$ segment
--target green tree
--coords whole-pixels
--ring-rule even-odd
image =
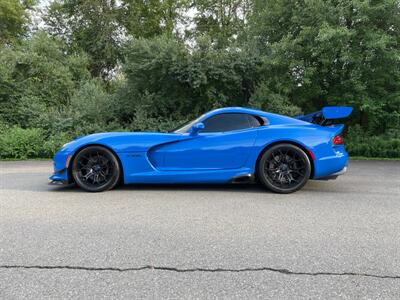
[[[280,94],[277,94],[270,90],[267,83],[263,82],[256,88],[250,99],[249,103],[251,107],[259,108],[259,109],[270,112],[280,114],[291,116],[301,115],[302,113],[301,108],[293,104],[285,97]]]
[[[65,46],[61,41],[52,39],[42,32],[38,32],[30,39],[22,41],[20,45],[13,47],[0,47],[0,118],[10,124],[25,127],[40,127],[50,132],[59,125],[63,124],[62,120],[55,119],[70,103],[71,98],[79,87],[91,77],[87,70],[88,60],[84,54],[66,54]],[[69,118],[65,114],[63,118]]]
[[[205,34],[212,37],[212,41],[217,43],[222,47],[229,45],[229,41],[234,37],[237,37],[243,30],[247,22],[247,20],[252,10],[252,0],[193,0],[190,6],[195,13],[194,14],[193,20],[195,27],[189,35],[200,36]]]
[[[371,1],[353,0],[349,1],[335,0],[255,0],[254,12],[249,29],[249,39],[256,42],[258,50],[263,58],[263,80],[270,91],[309,111],[318,109],[325,105],[351,105],[355,107],[355,113],[352,117],[352,122],[361,124],[363,129],[376,133],[381,133],[391,128],[399,128],[400,90],[400,6],[398,0]]]
[[[135,38],[141,38],[139,37],[149,38],[164,34],[172,34],[176,28],[178,22],[183,22],[185,18],[183,14],[189,0],[123,0],[121,9],[120,22],[125,28],[127,33],[131,35]]]
[[[128,123],[135,119],[138,114],[144,119],[149,118],[155,118],[180,120],[195,116],[213,108],[234,105],[248,105],[251,94],[256,84],[258,59],[250,53],[236,49],[215,49],[207,38],[200,39],[194,49],[188,49],[182,41],[163,36],[151,40],[141,39],[132,41],[127,48],[127,55],[124,70],[127,81],[118,98],[122,109],[120,113],[121,119]]]
[[[27,27],[30,20],[29,15],[29,9],[31,9],[36,2],[33,0],[0,0],[0,44],[9,44],[14,42],[26,33]]]
[[[69,51],[73,53],[82,50],[88,54],[90,61],[89,67],[91,74],[95,77],[107,78],[114,70],[122,56],[121,46],[124,33],[123,30],[118,22],[120,9],[117,5],[115,0],[57,0],[51,3],[47,14],[44,18],[47,25],[47,30],[51,35],[63,39],[65,43],[69,45]]]

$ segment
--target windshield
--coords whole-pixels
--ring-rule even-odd
[[[186,133],[192,128],[194,124],[198,123],[204,116],[204,114],[196,119],[188,122],[182,125],[181,125],[177,128],[173,130],[172,131],[172,132],[177,133]]]

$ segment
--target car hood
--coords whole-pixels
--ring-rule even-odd
[[[149,132],[110,132],[108,133],[98,133],[80,137],[65,145],[64,146],[61,151],[66,152],[73,152],[86,145],[93,144],[106,146],[118,153],[127,152],[137,152],[146,151],[150,148],[162,144],[189,138],[188,134],[169,133]]]

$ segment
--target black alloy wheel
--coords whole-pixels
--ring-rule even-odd
[[[78,186],[87,191],[92,192],[99,192],[109,190],[115,187],[118,183],[120,179],[120,166],[118,161],[114,154],[109,150],[100,146],[90,146],[78,152],[72,163],[72,174],[74,179]]]
[[[277,193],[292,193],[302,188],[308,180],[311,174],[311,164],[307,155],[303,150],[296,146],[291,144],[278,144],[271,147],[265,151],[260,160],[258,166],[258,176],[262,184],[267,188]]]

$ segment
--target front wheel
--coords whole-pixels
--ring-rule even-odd
[[[307,155],[303,150],[296,146],[291,144],[278,144],[271,147],[264,152],[258,164],[258,176],[262,184],[267,188],[277,193],[291,193],[300,189],[305,185],[309,178],[311,173],[311,164]]]
[[[116,186],[120,179],[120,168],[118,160],[110,150],[100,146],[90,146],[78,152],[72,163],[72,175],[78,186],[87,191],[92,192],[99,192],[109,190]]]

